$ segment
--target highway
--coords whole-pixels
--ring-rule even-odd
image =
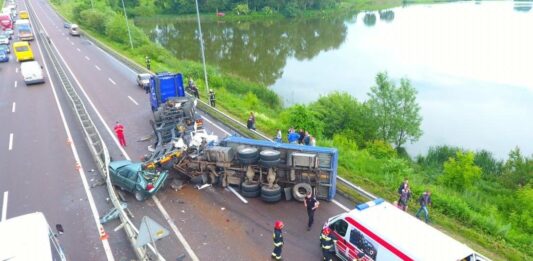
[[[32,202],[38,206],[40,195],[46,195],[46,202],[40,203],[52,209],[44,214],[54,223],[62,223],[66,232],[60,239],[66,253],[74,253],[71,260],[106,260],[106,254],[96,231],[94,216],[84,195],[86,191],[74,166],[76,160],[69,145],[76,145],[86,178],[98,178],[96,174],[85,171],[94,167],[75,120],[70,112],[65,121],[72,130],[74,143],[69,143],[51,88],[55,88],[65,111],[70,111],[59,88],[50,85],[50,81],[43,85],[37,85],[29,88],[13,87],[15,80],[20,81],[20,74],[14,73],[17,63],[11,60],[8,64],[1,64],[0,119],[10,124],[0,129],[0,135],[6,142],[0,161],[1,166],[8,166],[1,174],[0,192],[9,191],[9,214],[19,214],[29,210],[22,207]],[[179,191],[174,191],[169,188],[162,189],[155,198],[138,203],[131,195],[125,193],[129,209],[134,215],[133,221],[137,226],[143,216],[149,216],[171,231],[170,236],[156,242],[157,248],[167,260],[209,260],[215,258],[219,260],[269,260],[272,249],[272,233],[274,221],[278,219],[285,221],[285,243],[283,255],[286,260],[322,260],[318,238],[322,224],[330,217],[343,212],[346,208],[330,202],[322,202],[315,216],[315,224],[311,231],[306,231],[307,216],[303,204],[295,201],[285,201],[274,204],[267,204],[258,199],[249,199],[246,204],[228,190],[217,188],[198,190],[189,185]],[[141,140],[152,132],[149,122],[152,116],[147,96],[144,91],[136,86],[134,72],[83,37],[71,37],[63,26],[63,21],[45,1],[27,2],[35,15],[32,22],[42,24],[45,33],[59,53],[67,71],[71,73],[71,81],[77,88],[93,120],[100,130],[114,160],[125,159],[139,160],[146,152],[149,143]],[[119,260],[132,260],[132,253],[121,230],[112,231],[119,223],[115,221],[105,225],[114,259]],[[89,189],[95,197],[96,207],[101,216],[111,207],[105,200],[105,189],[101,186]],[[120,121],[125,127],[125,133],[128,146],[121,148],[112,131],[115,121]],[[205,128],[223,138],[230,131],[209,120]],[[8,139],[11,133],[15,134],[12,151],[7,149]],[[12,102],[16,102],[16,114],[11,112]],[[352,207],[354,203],[338,200]],[[71,227],[84,228],[76,231]],[[30,192],[36,196],[28,198]]]

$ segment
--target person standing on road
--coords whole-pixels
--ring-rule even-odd
[[[328,261],[333,261],[333,259],[335,255],[335,245],[337,240],[336,236],[332,233],[331,234],[331,230],[328,226],[322,230],[322,233],[320,237],[322,251],[323,253],[323,260]]]
[[[311,191],[309,192],[308,192],[304,200],[304,206],[305,206],[307,210],[308,220],[308,224],[307,231],[310,231],[312,225],[314,221],[314,213],[317,208],[318,208],[319,204],[318,200],[313,196]]]
[[[124,126],[117,121],[115,126],[114,129],[115,132],[120,144],[122,147],[126,147],[126,142],[124,134]]]
[[[281,260],[282,247],[283,247],[284,242],[282,232],[282,228],[284,227],[284,223],[282,221],[278,220],[275,223],[274,227],[273,240],[274,248],[271,256],[272,258],[277,260]]]
[[[210,89],[209,93],[209,97],[210,105],[213,107],[215,107],[216,98],[215,97],[215,91],[214,93],[213,89]]]
[[[431,194],[432,193],[428,190],[427,190],[420,196],[419,201],[420,207],[416,214],[416,217],[419,218],[419,214],[422,212],[424,212],[425,218],[425,222],[428,223],[429,217],[429,212],[427,207],[428,205],[432,205]]]
[[[255,117],[253,112],[250,112],[250,113],[247,123],[247,128],[251,130],[255,130]]]

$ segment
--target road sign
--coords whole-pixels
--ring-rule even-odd
[[[135,246],[137,247],[141,247],[149,243],[154,241],[165,237],[169,235],[169,231],[159,224],[152,219],[144,215],[141,222],[139,232]]]

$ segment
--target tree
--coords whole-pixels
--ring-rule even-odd
[[[307,107],[303,105],[297,104],[283,111],[280,116],[282,122],[284,126],[288,128],[293,127],[297,129],[301,128],[307,131],[313,136],[317,137],[321,137],[322,135],[323,126],[321,122],[317,120],[317,115],[311,110]]]
[[[450,159],[444,163],[444,169],[443,174],[440,178],[440,181],[444,184],[455,189],[462,190],[469,187],[477,180],[481,177],[481,168],[475,165],[474,160],[474,152],[469,152],[463,153],[462,151],[458,151],[455,157],[448,158]]]
[[[533,159],[529,159],[523,156],[519,148],[517,147],[509,153],[509,159],[505,163],[503,167],[503,171],[502,178],[503,183],[512,188],[518,188],[522,187],[531,182],[533,178]]]
[[[380,138],[395,145],[397,150],[408,141],[413,142],[418,140],[422,134],[420,127],[422,119],[420,115],[420,107],[416,101],[416,91],[411,85],[410,81],[402,77],[399,88],[390,80],[386,72],[377,73],[376,80],[376,85],[372,87],[369,95],[368,105],[377,123],[377,131]]]

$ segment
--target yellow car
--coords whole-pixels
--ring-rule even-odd
[[[17,42],[13,43],[13,50],[18,62],[32,60],[34,59],[34,56],[30,46],[29,43],[24,41],[19,41],[21,42]]]
[[[29,15],[28,11],[19,11],[19,18],[22,19],[29,19]]]

